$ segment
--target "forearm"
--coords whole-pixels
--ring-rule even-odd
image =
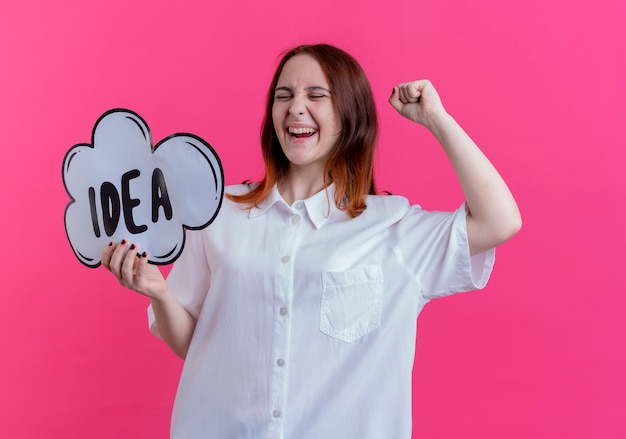
[[[151,298],[151,303],[154,314],[157,327],[161,337],[174,353],[183,359],[185,359],[195,327],[196,321],[188,312],[174,297],[171,292],[159,298]]]
[[[448,114],[444,112],[432,117],[427,126],[440,143],[451,163],[463,190],[469,211],[467,222],[471,254],[475,254],[496,246],[515,235],[521,226],[521,216],[517,205],[508,187],[496,169],[473,141],[453,118]]]

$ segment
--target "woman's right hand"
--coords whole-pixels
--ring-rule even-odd
[[[162,274],[156,265],[148,264],[148,253],[139,253],[140,249],[134,244],[129,244],[125,239],[119,243],[111,242],[103,251],[101,260],[104,267],[115,275],[121,285],[135,291],[152,299],[162,299],[170,291]]]

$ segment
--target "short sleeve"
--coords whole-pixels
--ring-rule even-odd
[[[495,260],[495,248],[470,257],[466,223],[467,212],[465,203],[454,212],[426,211],[417,205],[409,207],[401,220],[394,225],[390,234],[391,244],[400,262],[422,287],[421,292],[427,300],[452,294],[483,288],[489,279]]]
[[[203,230],[196,231],[186,230],[184,249],[180,256],[175,262],[167,278],[167,283],[172,293],[178,302],[197,320],[207,295],[210,285],[210,272],[203,241]],[[150,331],[159,338],[160,336],[151,305],[147,309]]]

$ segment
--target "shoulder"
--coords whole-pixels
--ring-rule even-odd
[[[407,198],[401,196],[381,195],[367,195],[365,200],[366,204],[366,208],[361,214],[354,218],[349,218],[346,213],[346,218],[359,224],[363,227],[383,228],[384,229],[393,225],[401,221],[415,206],[411,206]]]
[[[407,198],[395,195],[367,195],[366,202],[367,207],[364,213],[368,213],[370,215],[374,215],[388,217],[402,217],[407,213],[409,209],[421,209],[420,205],[415,205],[411,206]]]

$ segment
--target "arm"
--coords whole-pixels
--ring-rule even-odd
[[[427,127],[438,140],[450,161],[462,187],[468,208],[467,223],[468,237],[471,255],[476,254],[497,246],[514,236],[521,227],[521,216],[516,203],[506,184],[495,168],[455,120],[446,112],[436,91],[430,82],[425,79],[395,86],[389,103],[403,116]]]
[[[165,280],[157,266],[148,263],[147,253],[140,255],[137,248],[134,244],[130,246],[125,240],[118,244],[112,243],[104,249],[102,257],[102,265],[116,276],[120,284],[141,294],[149,297],[154,313],[156,322],[161,336],[168,346],[180,357],[185,359],[192,335],[195,329],[196,321],[174,297],[169,289]]]

